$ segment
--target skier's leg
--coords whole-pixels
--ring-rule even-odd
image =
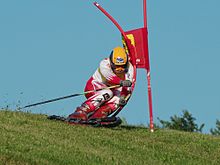
[[[88,116],[89,117],[94,113],[96,109],[102,105],[104,103],[112,98],[113,94],[111,90],[109,89],[104,89],[100,91],[98,91],[95,93],[91,93],[87,95],[86,94],[87,99],[81,106],[77,107],[74,113],[70,114],[68,118],[75,119],[73,118],[83,120],[85,121],[88,120]],[[90,79],[87,84],[85,90],[86,91],[103,88],[104,87],[106,87],[106,85],[97,82],[92,79]]]
[[[96,119],[105,118],[112,114],[113,113],[120,108],[124,108],[123,107],[119,107],[119,102],[120,98],[117,96],[113,96],[110,100],[106,102],[98,108],[95,112],[89,119]]]
[[[110,97],[111,99],[112,94],[111,90],[104,90],[97,92],[97,93],[89,98],[83,103],[78,107],[76,108],[75,112],[68,116],[70,117],[67,118],[74,118],[78,119],[87,120],[89,116],[91,116],[100,105],[107,101]]]

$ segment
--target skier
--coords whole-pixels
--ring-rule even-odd
[[[70,114],[67,119],[69,122],[80,123],[86,122],[90,120],[99,119],[104,119],[106,118],[117,110],[121,110],[126,104],[133,90],[134,86],[134,82],[133,77],[134,73],[134,69],[132,65],[129,61],[129,58],[124,48],[120,47],[114,48],[109,57],[102,60],[99,67],[87,82],[85,87],[85,91],[98,90],[96,89],[105,88],[92,93],[90,93],[85,95],[87,99],[81,106],[77,107],[74,113]],[[108,89],[108,87],[119,84],[119,87],[111,89]]]

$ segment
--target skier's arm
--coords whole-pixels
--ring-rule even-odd
[[[131,95],[131,93],[127,94],[125,97],[125,95],[121,95],[120,98],[119,102],[119,106],[125,106],[127,103]]]
[[[116,85],[121,83],[121,79],[117,76],[115,75],[111,69],[110,64],[106,61],[108,60],[104,60],[100,63],[99,72],[101,75],[104,80],[105,78],[105,81],[109,84]]]
[[[122,81],[121,83],[123,87],[120,96],[121,94],[121,98],[120,100],[122,104],[124,102],[126,104],[130,97],[133,91],[135,83],[135,80],[133,76],[134,75],[133,70],[133,68],[131,64],[128,71],[129,76],[130,75],[127,80]]]

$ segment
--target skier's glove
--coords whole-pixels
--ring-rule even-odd
[[[124,96],[121,96],[119,102],[119,106],[125,106],[127,103],[127,101],[126,101]]]
[[[131,87],[132,83],[130,80],[121,80],[120,82],[120,86],[125,87]]]

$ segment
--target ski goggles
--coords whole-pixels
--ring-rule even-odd
[[[115,72],[120,73],[126,72],[127,68],[127,65],[120,65],[118,66],[114,66],[114,68],[113,68]]]

